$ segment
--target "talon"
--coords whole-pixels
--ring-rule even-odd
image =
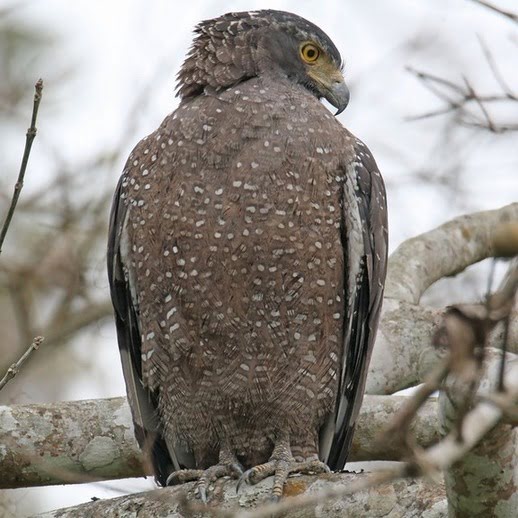
[[[230,464],[231,471],[232,470],[236,476],[236,478],[242,476],[244,472],[243,469],[242,465],[239,463],[238,462]]]
[[[198,491],[200,500],[205,504],[207,504],[207,491],[205,485],[202,485],[198,487]]]
[[[238,480],[236,487],[236,494],[238,494],[240,488],[243,483],[250,484],[250,482],[249,477],[253,469],[252,467],[251,469],[249,469],[243,473],[242,474]]]
[[[272,493],[269,497],[269,501],[272,503],[278,503],[280,501],[281,497],[281,496]]]

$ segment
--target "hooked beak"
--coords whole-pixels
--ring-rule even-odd
[[[341,71],[337,67],[335,63],[328,62],[321,65],[314,66],[308,69],[307,73],[317,84],[320,95],[324,98],[337,109],[335,116],[343,112],[348,105],[350,94]]]
[[[349,89],[348,89],[342,76],[338,79],[335,79],[332,84],[326,87],[324,96],[326,100],[332,104],[337,109],[336,116],[343,112],[349,103],[350,95]]]

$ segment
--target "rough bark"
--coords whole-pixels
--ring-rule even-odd
[[[516,429],[509,425],[501,423],[485,436],[483,441],[465,455],[460,462],[456,463],[444,472],[450,515],[460,518],[470,518],[496,516],[500,518],[515,517],[518,509],[518,445]],[[450,432],[459,416],[458,409],[463,407],[464,387],[451,383],[448,391],[440,395],[440,418],[442,433]],[[488,349],[487,354],[485,375],[479,389],[479,395],[488,394],[495,391],[501,352]],[[471,433],[485,422],[489,427],[492,419],[496,421],[502,413],[501,409],[489,402],[484,406],[480,405],[480,414],[464,427]],[[518,355],[508,355],[506,366],[506,387],[509,393],[514,392],[518,398]],[[469,437],[463,437],[464,441],[469,441]]]
[[[446,352],[432,345],[431,339],[443,314],[442,310],[385,298],[378,333],[369,369],[366,387],[366,394],[390,394],[422,382],[426,376],[440,361]],[[511,321],[508,344],[508,351],[518,354],[518,310],[514,310]],[[504,323],[499,323],[489,335],[488,346],[495,348],[502,348]]]
[[[133,436],[130,411],[125,398],[106,399],[33,405],[19,405],[0,407],[0,489],[69,483],[80,483],[99,480],[145,476],[140,450]],[[388,447],[379,443],[376,437],[405,400],[404,396],[367,396],[362,408],[351,452],[350,461],[383,460],[398,460],[402,453],[400,444],[395,443]],[[417,417],[414,429],[420,445],[425,448],[436,441],[440,435],[437,425],[437,401],[433,400],[423,407]]]
[[[0,406],[0,485],[1,489],[42,485],[86,482],[98,480],[142,476],[141,454],[134,437],[130,412],[125,398],[102,399],[34,405]]]
[[[324,501],[314,509],[297,509],[282,515],[288,518],[306,518],[314,516],[352,517],[365,516],[418,516],[428,518],[443,518],[447,516],[447,505],[442,484],[433,484],[423,481],[400,480],[370,490],[347,496],[337,501]],[[191,483],[180,487],[174,487],[88,503],[65,509],[57,510],[38,515],[41,518],[96,518],[100,516],[105,518],[126,517],[150,518],[161,517],[180,518],[210,516],[210,513],[194,512],[183,504],[186,495],[190,502],[195,501],[194,492],[195,485]],[[270,478],[252,487],[244,487],[236,496],[235,481],[221,480],[216,483],[209,505],[217,517],[224,510],[239,512],[242,508],[251,509],[268,501],[272,483]],[[345,486],[365,475],[344,473],[315,476],[291,477],[285,486],[285,496],[293,496],[307,492],[312,493],[325,488]]]

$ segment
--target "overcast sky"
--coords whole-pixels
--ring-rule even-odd
[[[50,76],[71,65],[76,73],[54,92],[44,91],[54,101],[51,106],[42,103],[38,127],[46,142],[52,142],[70,163],[91,156],[93,152],[120,141],[129,106],[143,86],[149,85],[145,113],[137,121],[136,135],[143,136],[152,131],[177,104],[174,94],[175,76],[191,41],[193,26],[201,20],[230,11],[272,8],[296,12],[320,26],[333,40],[345,59],[345,75],[351,91],[350,105],[338,119],[370,147],[389,185],[391,250],[404,239],[430,229],[462,212],[500,207],[518,198],[518,133],[497,136],[468,128],[444,134],[447,117],[411,122],[406,119],[443,106],[406,68],[410,66],[459,82],[464,75],[481,93],[497,93],[498,86],[481,51],[480,38],[489,46],[508,83],[518,89],[518,26],[468,0],[267,1],[135,0],[55,0],[16,2],[0,0],[0,5],[20,5],[14,16],[53,32],[59,40],[52,60],[41,64],[41,70],[26,70],[31,79]],[[75,343],[78,354],[101,354],[107,368],[78,380],[63,398],[103,397],[124,394],[121,373],[112,374],[119,357],[111,327],[99,331],[102,350]],[[20,517],[28,510],[24,503],[28,496],[45,493],[45,499],[40,501],[39,510],[72,504],[96,496],[117,495],[106,486],[134,491],[138,484],[127,481],[102,485],[18,491]],[[462,167],[462,196],[426,183],[426,176],[455,170]],[[49,174],[44,147],[35,145],[30,164],[42,164],[30,171],[29,191]],[[91,178],[115,185],[123,162],[108,179]],[[515,0],[499,1],[499,5],[510,10],[518,8]],[[518,119],[518,114],[500,111],[493,116]],[[425,180],[408,182],[410,176],[419,171]],[[12,148],[12,163],[19,161],[18,149]],[[106,384],[97,383],[99,377],[110,381]],[[136,141],[127,144],[127,154]],[[100,288],[108,289],[104,278]]]

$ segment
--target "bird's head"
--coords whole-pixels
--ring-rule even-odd
[[[183,98],[195,96],[211,90],[218,92],[254,77],[263,76],[273,76],[282,77],[301,85],[318,98],[326,98],[341,113],[349,102],[349,93],[342,74],[342,61],[339,52],[328,36],[314,24],[294,14],[272,10],[257,11],[226,14],[218,18],[201,22],[195,29],[196,36],[190,51],[178,75],[178,95]]]

